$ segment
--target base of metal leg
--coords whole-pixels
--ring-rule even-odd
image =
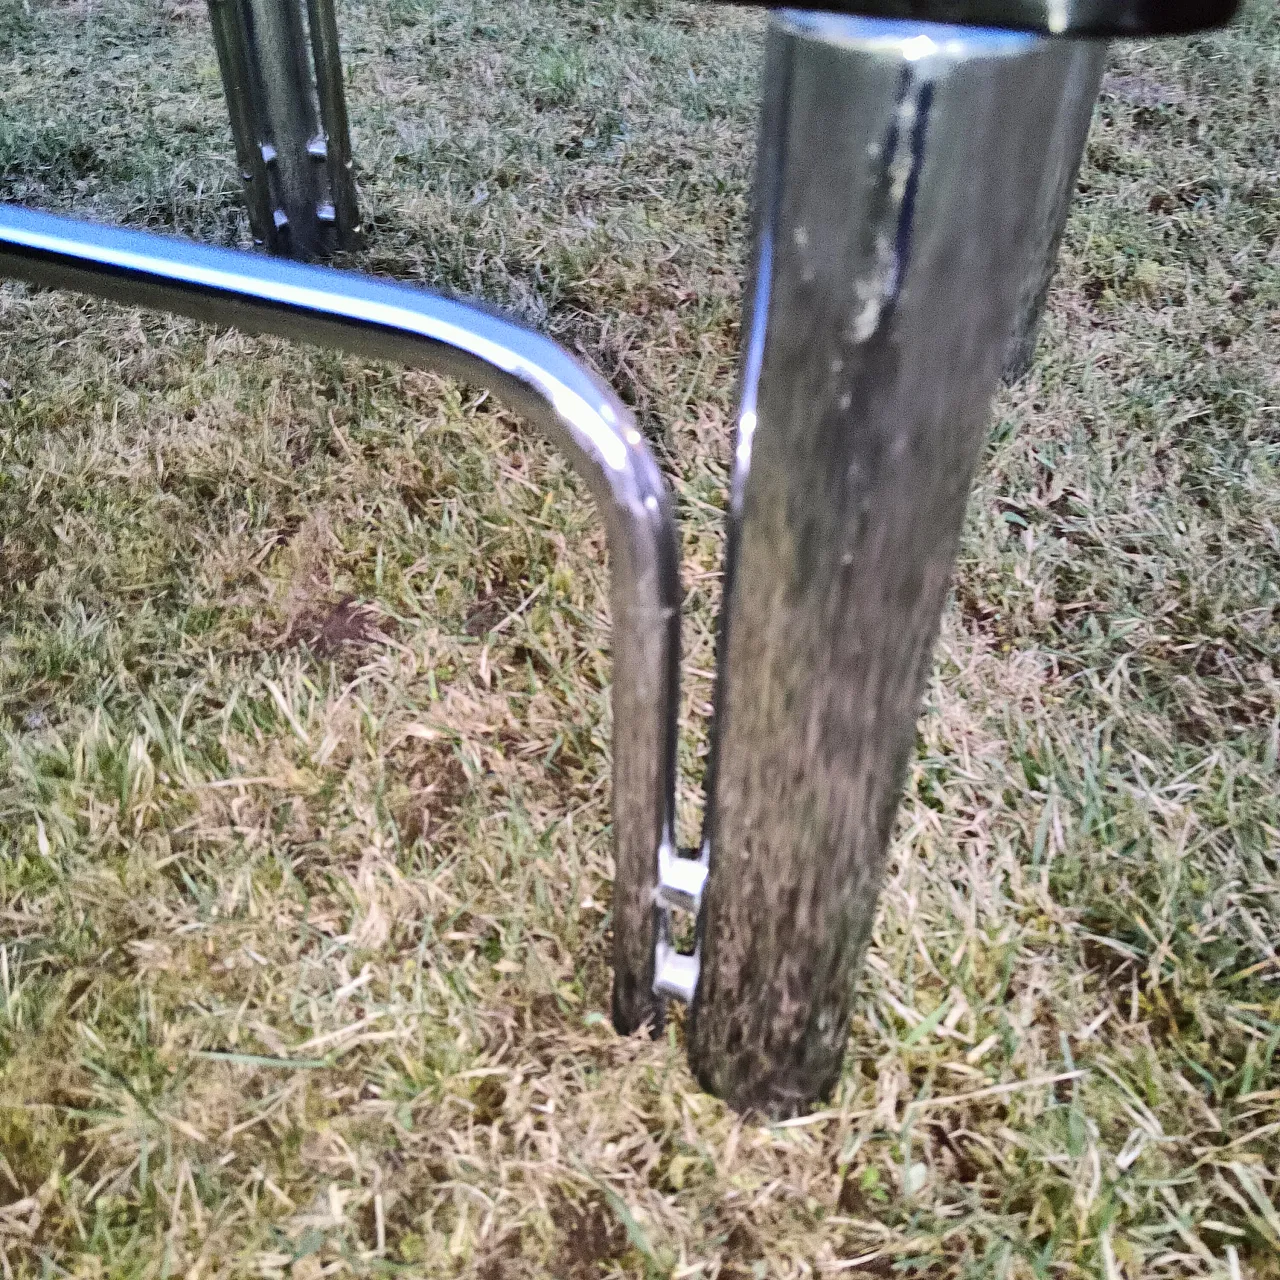
[[[696,956],[683,954],[667,941],[659,941],[655,961],[655,992],[660,995],[687,1003],[693,1000],[699,975],[699,961]]]
[[[277,255],[306,258],[357,245],[361,232],[355,194],[348,122],[333,0],[307,0],[307,23],[299,0],[209,0],[212,25],[254,237]],[[309,26],[314,68],[308,55],[304,26]]]
[[[785,13],[771,27],[758,186],[754,297],[750,301],[734,474],[706,839],[711,859],[700,928],[701,968],[689,1023],[691,1064],[704,1086],[738,1106],[784,1114],[828,1093],[838,1077],[848,1035],[853,979],[869,935],[886,853],[972,478],[1019,301],[1043,257],[1041,195],[1060,163],[1048,158],[1079,52],[1070,44],[1018,34]]]

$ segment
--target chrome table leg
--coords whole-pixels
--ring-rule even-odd
[[[1028,276],[1044,255],[1043,192],[1069,162],[1053,158],[1064,106],[1083,59],[1074,43],[1009,32],[785,12],[772,19],[756,200],[755,258],[730,504],[730,532],[705,841],[711,863],[700,920],[700,966],[690,1025],[690,1062],[706,1088],[738,1105],[785,1113],[826,1095],[839,1075],[848,1033],[853,978],[869,934],[924,685],[992,398]]]
[[[353,179],[350,139],[333,0],[307,0],[307,18],[314,69],[308,59],[301,0],[208,0],[214,37],[255,239],[279,255],[306,258],[357,244],[361,233]]]
[[[350,249],[358,245],[362,232],[355,190],[351,141],[334,0],[307,0],[308,23],[312,48],[330,197],[333,205],[333,230],[340,248]],[[322,221],[327,217],[327,211],[322,211]]]

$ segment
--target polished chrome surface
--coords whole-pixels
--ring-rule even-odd
[[[1096,37],[1170,35],[1207,29],[1228,23],[1238,11],[1241,0],[828,0],[816,7],[829,12],[867,17],[1006,28],[1059,36]],[[728,0],[732,3],[769,4],[769,0]]]
[[[310,45],[315,64],[313,73],[303,21],[302,0],[209,0],[210,15],[254,237],[276,254],[304,259],[357,243],[360,232],[336,21],[332,0],[307,0]]]
[[[824,1096],[838,1078],[848,1034],[853,979],[870,931],[886,854],[967,500],[1016,310],[1044,247],[1039,210],[1076,54],[1071,43],[1016,33],[787,12],[771,24],[757,181],[754,280],[747,307],[705,838],[711,861],[699,929],[700,969],[689,1024],[691,1064],[704,1086],[738,1106],[785,1114]]]
[[[1037,242],[1032,251],[1036,267],[1025,275],[1003,368],[1003,379],[1011,385],[1027,374],[1033,362],[1041,323],[1077,185],[1078,176],[1106,62],[1107,44],[1097,41],[1071,42],[1065,92],[1059,106],[1057,120],[1047,151],[1046,178],[1036,199]]]
[[[12,206],[0,206],[0,274],[51,287],[75,289],[112,299],[444,372],[491,388],[565,451],[598,502],[607,529],[612,584],[615,1017],[625,1030],[660,1021],[662,1001],[653,994],[659,850],[672,849],[679,644],[679,547],[666,484],[629,411],[610,390],[552,341],[494,314],[414,288],[341,272],[62,219]]]

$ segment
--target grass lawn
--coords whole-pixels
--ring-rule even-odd
[[[1036,369],[999,400],[931,684],[844,1076],[828,1110],[786,1127],[734,1115],[690,1079],[678,1019],[657,1044],[609,1029],[608,618],[603,535],[586,492],[559,458],[493,400],[445,380],[58,293],[0,284],[0,1277],[595,1277],[1280,1277],[1280,14],[1256,0],[1233,32],[1114,53]],[[678,494],[687,603],[680,821],[692,842],[699,819],[763,15],[672,0],[349,0],[340,6],[368,245],[353,265],[502,302],[582,355],[635,405]],[[0,198],[225,244],[247,240],[207,18],[199,0],[0,0]]]

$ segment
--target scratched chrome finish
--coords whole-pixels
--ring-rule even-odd
[[[277,254],[304,259],[357,243],[360,232],[336,21],[332,0],[307,0],[308,23],[303,22],[302,0],[209,0],[211,22],[255,239]],[[306,25],[315,66],[308,59]]]
[[[1006,28],[1059,36],[1098,37],[1170,35],[1207,29],[1228,23],[1239,10],[1241,0],[826,0],[814,8],[846,15]],[[732,3],[770,5],[770,0],[728,0]]]
[[[754,280],[747,307],[705,836],[710,863],[699,930],[700,969],[689,1021],[690,1062],[705,1087],[739,1107],[792,1113],[828,1093],[839,1074],[848,1036],[852,984],[872,924],[887,848],[970,487],[1017,307],[1043,244],[1038,207],[1074,59],[1072,43],[1010,32],[784,12],[770,29],[757,183]]]
[[[567,454],[599,504],[608,534],[612,583],[615,1019],[625,1031],[661,1019],[661,1001],[653,995],[658,850],[672,848],[679,643],[678,540],[665,482],[630,413],[610,390],[552,341],[499,316],[416,288],[337,271],[64,219],[0,204],[0,275],[182,314],[259,333],[269,333],[446,373],[491,388]]]

